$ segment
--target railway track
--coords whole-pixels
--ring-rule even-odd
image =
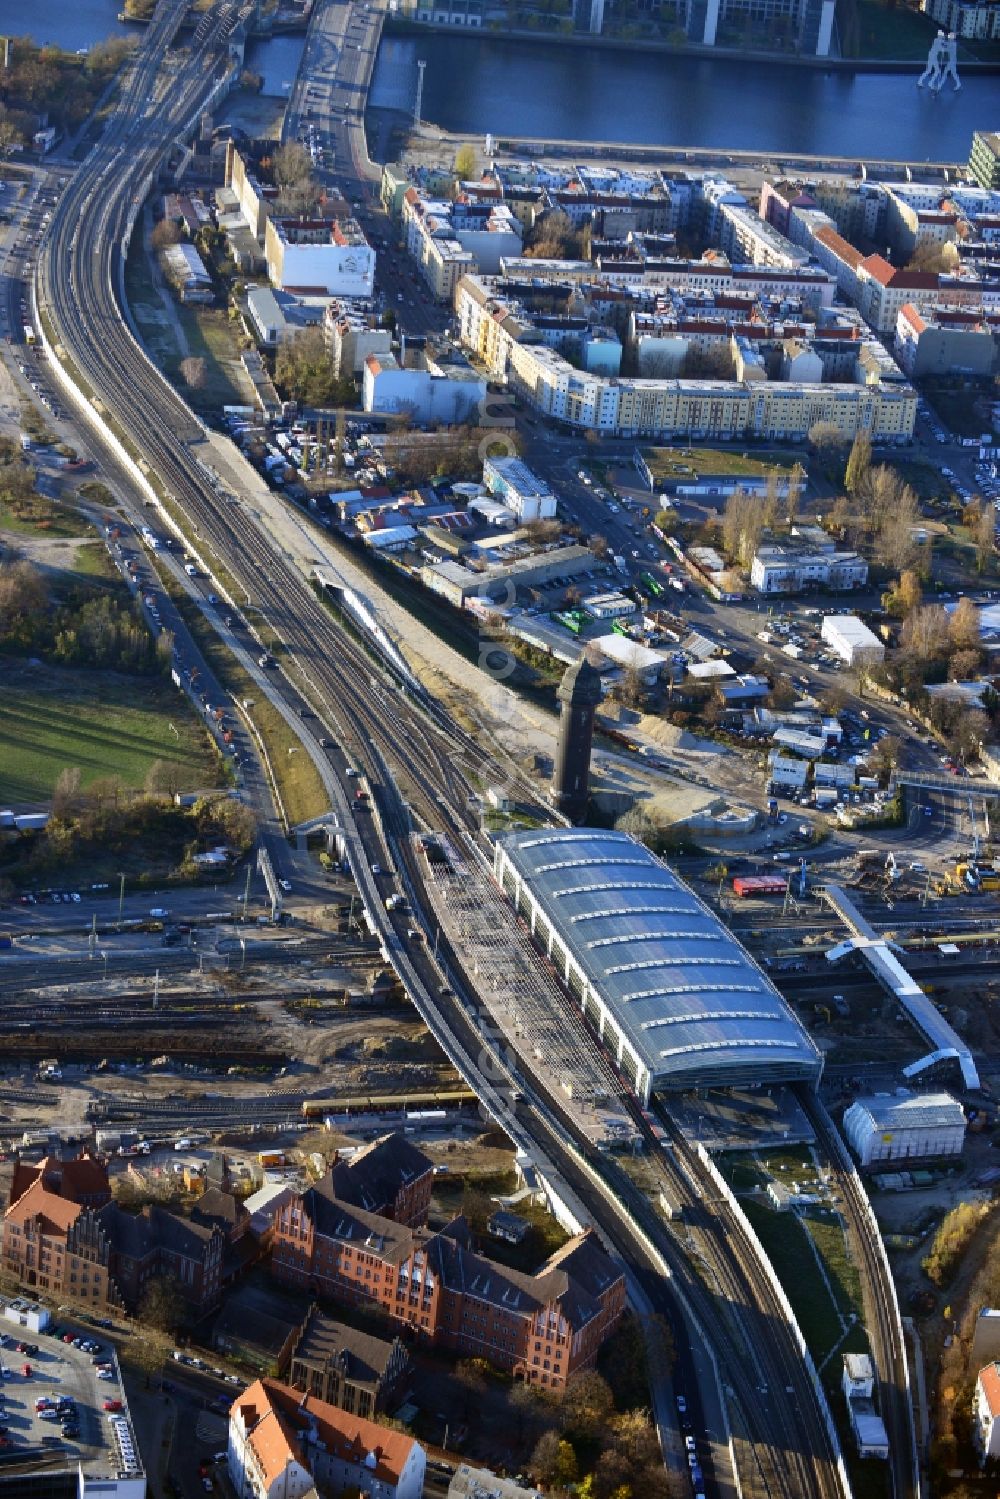
[[[174,69],[169,92],[152,88],[177,6],[162,0],[107,136],[74,178],[53,217],[36,280],[36,299],[79,388],[108,411],[161,493],[170,521],[215,571],[244,632],[253,640],[261,617],[278,640],[284,685],[270,688],[292,713],[300,703],[312,708],[340,746],[326,767],[343,778],[345,760],[366,769],[380,816],[355,839],[361,856],[405,860],[419,900],[424,884],[410,845],[415,825],[441,829],[451,837],[479,836],[470,801],[483,784],[511,783],[546,822],[555,820],[501,755],[479,744],[419,689],[387,687],[385,673],[337,620],[249,508],[208,481],[204,430],[130,337],[119,303],[123,255],[135,210],[154,167],[207,96],[220,65],[213,48],[225,29],[211,13]],[[377,911],[380,930],[420,1011],[455,1063],[498,1118],[509,1117],[511,1134],[554,1164],[643,1283],[654,1306],[672,1318],[675,1311],[664,1260],[706,1316],[704,1326],[721,1356],[740,1423],[747,1493],[755,1499],[831,1499],[844,1493],[823,1425],[809,1408],[810,1384],[785,1348],[766,1354],[784,1370],[763,1402],[746,1363],[747,1335],[735,1341],[731,1322],[679,1251],[675,1252],[648,1202],[613,1164],[591,1163],[541,1082],[532,1079],[509,1116],[493,1077],[510,1077],[509,1064],[496,1040],[486,1040],[474,1019],[474,982],[468,982],[468,997],[431,998],[438,988],[429,955],[404,952],[397,927]],[[721,1226],[706,1230],[734,1307],[753,1327],[763,1327],[766,1310],[751,1298],[746,1251]],[[158,1119],[268,1121],[301,1106],[301,1097],[270,1098],[163,1106]],[[780,1340],[789,1330],[772,1325],[766,1337]],[[252,617],[238,606],[240,596],[253,601]],[[455,970],[462,975],[461,954],[450,954]]]
[[[818,1097],[800,1089],[799,1100],[829,1161],[846,1222],[850,1247],[861,1274],[865,1319],[878,1383],[879,1407],[890,1445],[889,1465],[893,1499],[919,1499],[921,1488],[907,1354],[894,1283],[882,1239],[863,1185],[836,1127]]]

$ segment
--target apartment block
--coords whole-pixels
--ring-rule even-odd
[[[979,185],[990,190],[1000,190],[1000,132],[974,131],[969,163],[969,173]]]
[[[980,1465],[1000,1459],[1000,1363],[991,1363],[978,1373],[973,1400],[973,1438],[979,1453]]]
[[[921,9],[944,30],[951,32],[964,39],[989,40],[1000,40],[1000,9],[993,0],[921,0]]]
[[[392,354],[392,343],[390,329],[379,325],[374,309],[367,303],[345,299],[330,302],[324,311],[323,322],[324,340],[338,376],[358,376],[362,374],[367,359],[371,354],[377,357]]]
[[[967,375],[987,378],[1000,367],[1000,313],[990,317],[970,309],[937,305],[925,305],[920,309],[912,303],[905,303],[898,314],[894,345],[895,355],[901,369],[912,379],[932,375]]]
[[[375,255],[355,220],[292,220],[269,217],[265,226],[264,250],[269,278],[273,285],[285,290],[334,296],[371,298],[374,288]]]
[[[362,390],[364,411],[403,414],[416,422],[455,425],[475,423],[483,408],[487,390],[487,381],[474,372],[468,363],[450,351],[443,358],[428,350],[412,355],[408,352],[402,364],[392,353],[368,354],[364,364]]]

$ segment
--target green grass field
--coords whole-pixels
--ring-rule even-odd
[[[705,474],[762,477],[776,469],[785,470],[804,460],[804,455],[792,452],[771,452],[760,458],[740,452],[699,448],[657,447],[644,450],[644,456],[656,481],[671,480]]]
[[[4,691],[0,696],[0,805],[48,801],[61,772],[68,767],[79,767],[82,787],[100,778],[117,775],[128,787],[141,788],[150,765],[157,759],[177,765],[179,780],[190,790],[218,783],[218,760],[203,729],[169,682],[7,662],[3,666]]]
[[[19,506],[17,512],[8,505],[0,503],[0,531],[14,535],[72,538],[85,536],[92,532],[91,524],[71,506],[53,501],[36,494],[27,502]]]

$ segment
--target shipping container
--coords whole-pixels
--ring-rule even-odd
[[[784,895],[786,888],[786,881],[784,877],[773,875],[758,875],[756,876],[738,876],[733,879],[732,886],[734,893],[741,898],[752,896],[779,894]]]

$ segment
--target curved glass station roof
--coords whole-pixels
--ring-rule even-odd
[[[677,875],[628,834],[601,830],[560,829],[507,835],[499,843],[498,874],[508,890],[519,876],[522,914],[528,896],[549,923],[578,973],[569,986],[579,992],[583,978],[587,1013],[604,1008],[612,1024],[624,1034],[647,1070],[654,1090],[818,1078],[823,1068],[820,1053],[781,995],[734,936]]]

